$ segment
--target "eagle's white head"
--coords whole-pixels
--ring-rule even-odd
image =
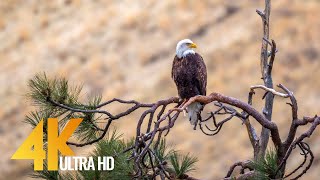
[[[198,46],[189,39],[184,39],[182,40],[177,43],[176,50],[176,56],[177,54],[178,58],[180,58],[184,57],[189,54],[195,54],[195,52],[196,51],[192,50]]]

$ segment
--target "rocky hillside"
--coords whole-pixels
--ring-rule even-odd
[[[260,17],[255,13],[255,8],[263,8],[263,1],[209,0],[197,1],[173,0],[153,1],[69,0],[47,1],[25,0],[8,0],[0,2],[0,82],[1,86],[0,93],[0,141],[1,147],[0,174],[11,179],[26,179],[30,169],[30,161],[11,161],[10,157],[31,131],[30,127],[21,121],[33,108],[24,95],[27,89],[27,81],[36,73],[45,72],[51,76],[64,76],[75,84],[83,84],[86,94],[82,94],[83,100],[90,93],[102,93],[105,100],[115,97],[150,102],[172,96],[176,96],[177,92],[170,76],[171,66],[177,41],[188,37],[198,44],[198,52],[202,54],[208,68],[208,92],[218,92],[246,100],[249,87],[254,84],[261,84],[259,60],[262,29]],[[320,2],[316,0],[283,0],[273,2],[271,21],[271,37],[276,40],[279,49],[274,66],[274,82],[284,84],[294,92],[299,104],[299,116],[320,114],[320,53],[320,25],[319,16]],[[238,119],[226,125],[216,137],[207,137],[199,131],[194,131],[182,116],[167,137],[170,143],[174,144],[177,149],[194,154],[199,157],[198,168],[192,175],[204,179],[216,179],[224,176],[232,162],[252,158],[252,150],[244,127]],[[274,119],[285,136],[290,120],[290,110],[283,99],[275,99]],[[303,179],[314,179],[319,176],[320,142],[319,131],[309,140],[316,158],[313,166]],[[128,137],[133,135],[138,113],[131,116],[120,120],[114,125]],[[262,108],[261,97],[263,93],[256,93],[254,104],[258,109]],[[289,167],[293,167],[301,161],[291,159]],[[80,153],[89,151],[90,147],[85,150],[76,149]],[[113,111],[121,110],[121,107],[114,106]]]

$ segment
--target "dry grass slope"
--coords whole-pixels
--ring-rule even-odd
[[[0,2],[0,83],[2,87],[0,91],[0,141],[1,147],[0,174],[11,179],[25,179],[29,170],[29,162],[8,160],[12,154],[31,131],[30,127],[22,123],[24,117],[32,108],[23,95],[27,89],[26,83],[35,73],[44,71],[53,76],[57,75],[66,77],[75,84],[84,84],[84,89],[88,94],[83,94],[83,99],[90,93],[102,93],[105,100],[115,97],[149,102],[176,95],[176,90],[170,76],[171,66],[176,42],[183,38],[189,37],[200,46],[198,51],[203,55],[209,70],[208,92],[218,92],[245,100],[250,84],[261,84],[259,72],[259,58],[261,38],[261,20],[255,13],[255,9],[263,6],[263,1],[206,0],[202,1],[132,1],[128,0],[116,1],[65,0],[65,1],[8,0]],[[299,115],[312,115],[319,113],[320,97],[320,53],[320,22],[318,18],[320,5],[319,1],[284,0],[273,2],[271,30],[271,37],[276,40],[279,49],[274,68],[274,82],[286,84],[295,94],[300,105]],[[193,176],[205,179],[214,179],[224,176],[229,165],[235,161],[251,158],[251,149],[244,126],[237,120],[230,123],[216,137],[207,137],[198,131],[194,131],[182,116],[167,139],[181,150],[195,154],[199,157],[198,169]],[[290,109],[282,99],[276,99],[274,118],[285,134],[288,127]],[[316,156],[315,164],[303,179],[314,179],[319,177],[320,140],[316,137],[320,134],[318,130],[310,142]],[[128,138],[134,134],[134,127],[139,113],[134,113],[131,117],[117,121],[116,125]],[[257,94],[254,103],[260,110],[262,106],[260,99],[261,94]],[[295,166],[299,161],[290,160],[290,167]],[[114,106],[113,111],[121,110],[121,107]],[[77,150],[83,153],[87,151]]]

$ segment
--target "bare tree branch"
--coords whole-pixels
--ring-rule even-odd
[[[289,96],[290,95],[278,92],[271,88],[267,88],[266,86],[262,85],[253,85],[255,86],[251,86],[250,89],[253,90],[258,89],[262,89],[266,91],[267,92],[269,92],[277,96],[285,98],[288,98]]]
[[[244,174],[244,170],[245,169],[253,170],[251,166],[250,166],[252,162],[248,160],[246,161],[240,161],[233,164],[230,168],[226,176],[224,177],[227,178],[231,177],[231,176],[234,171],[236,167],[240,166],[241,168],[241,170],[243,173],[239,173],[241,174]]]
[[[311,127],[306,132],[302,134],[294,141],[291,144],[285,154],[285,155],[281,161],[281,162],[279,165],[278,171],[283,167],[284,167],[287,161],[287,160],[291,154],[293,149],[300,143],[301,144],[302,142],[304,146],[305,145],[306,144],[302,141],[306,138],[311,136],[316,128],[320,123],[320,117],[316,116],[315,117],[311,119],[313,119]],[[310,163],[307,167],[303,172],[304,173],[311,167],[313,159],[313,154],[310,149],[308,145],[307,149],[306,146],[302,147],[309,152],[311,156],[311,159]]]

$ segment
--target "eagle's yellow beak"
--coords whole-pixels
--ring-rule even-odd
[[[197,48],[197,45],[195,43],[191,43],[187,46],[190,48]]]

